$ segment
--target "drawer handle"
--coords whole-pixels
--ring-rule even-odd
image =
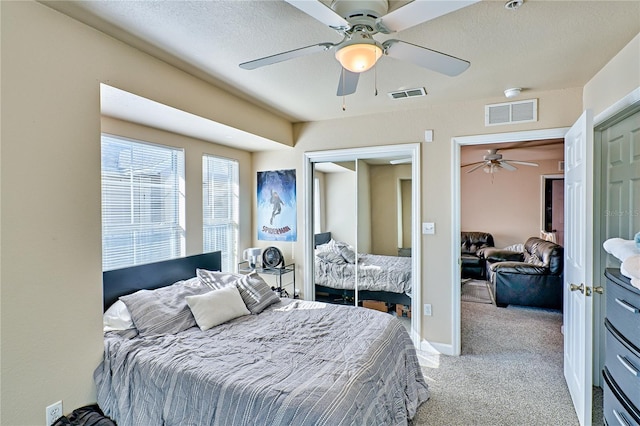
[[[637,313],[640,311],[636,307],[623,300],[617,299],[619,298],[615,298],[616,303],[617,303],[625,309],[633,313]]]
[[[627,420],[624,415],[624,414],[617,411],[618,410],[613,409],[613,413],[620,425],[625,426],[630,426],[631,424]]]
[[[640,372],[625,356],[617,354],[616,356],[619,362],[636,377],[640,376]]]

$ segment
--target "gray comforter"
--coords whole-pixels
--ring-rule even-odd
[[[360,290],[383,291],[398,293],[405,293],[411,297],[411,258],[368,254],[358,254],[358,286]],[[316,256],[315,265],[315,284],[333,288],[354,290],[355,286],[355,275],[356,265],[351,263],[338,263],[326,261]]]
[[[150,338],[126,338],[112,332],[106,334],[104,359],[95,372],[99,407],[120,426],[135,425],[331,425],[406,425],[420,404],[428,399],[429,393],[420,369],[412,342],[402,324],[393,316],[368,309],[285,299],[259,314],[244,316],[205,331],[193,327],[177,334]]]

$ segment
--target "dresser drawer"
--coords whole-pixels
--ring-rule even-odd
[[[608,426],[640,426],[640,422],[637,416],[631,412],[627,407],[627,404],[622,402],[623,397],[620,396],[619,391],[609,375],[606,367],[605,366],[603,389],[603,416],[605,421]]]
[[[608,279],[607,284],[606,308],[607,318],[616,330],[628,340],[637,348],[640,348],[640,294],[631,291]]]
[[[635,348],[630,347],[624,340],[624,338],[618,335],[617,331],[613,329],[608,321],[605,321],[606,329],[606,351],[605,364],[612,378],[629,401],[636,407],[640,407],[640,355]]]

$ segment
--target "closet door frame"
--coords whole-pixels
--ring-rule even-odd
[[[412,270],[412,307],[411,330],[410,334],[415,347],[420,348],[421,324],[420,306],[422,298],[421,277],[421,246],[420,222],[421,218],[420,209],[421,204],[420,189],[421,184],[420,143],[391,145],[333,150],[305,152],[304,157],[303,173],[304,177],[304,225],[303,229],[304,241],[304,261],[306,266],[304,270],[304,297],[308,300],[315,300],[314,279],[314,272],[313,193],[314,187],[313,178],[314,164],[324,162],[334,162],[353,161],[362,159],[401,158],[411,158],[412,170],[412,247]]]

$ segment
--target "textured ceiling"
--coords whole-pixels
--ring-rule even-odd
[[[340,67],[330,51],[299,58],[250,71],[238,68],[239,63],[288,50],[323,42],[337,42],[342,39],[336,32],[283,1],[41,1],[46,5],[74,17],[199,77],[231,90],[294,121],[313,121],[423,107],[440,103],[500,97],[505,88],[520,87],[525,89],[517,100],[535,96],[536,91],[581,87],[640,31],[640,1],[553,1],[527,0],[518,11],[504,9],[504,1],[483,1],[395,34],[391,36],[471,61],[471,68],[456,77],[449,77],[384,56],[373,71],[368,71],[361,76],[357,92],[342,99],[336,95]],[[405,100],[391,100],[386,92],[416,87],[425,87],[429,96]],[[391,8],[401,7],[405,2],[393,2]],[[391,37],[376,35],[379,42]]]

